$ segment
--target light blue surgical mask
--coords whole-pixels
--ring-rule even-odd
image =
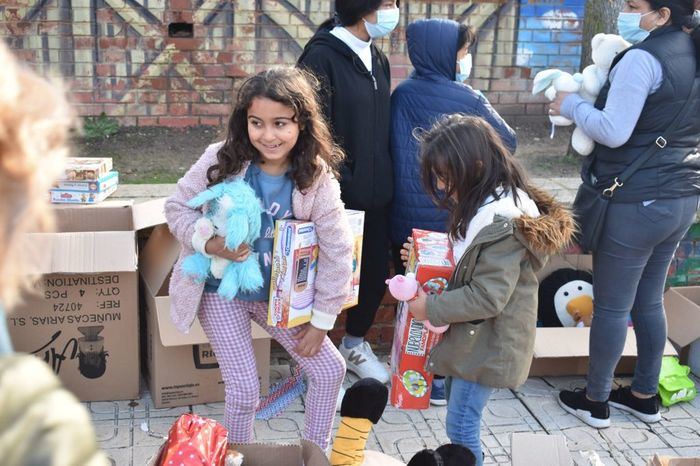
[[[398,24],[400,16],[400,11],[398,7],[397,8],[387,9],[381,9],[377,10],[377,22],[373,23],[363,20],[368,34],[373,39],[385,36],[393,31]]]
[[[472,67],[472,55],[468,52],[464,57],[457,62],[457,66],[456,79],[457,82],[462,82],[469,78],[471,73]]]
[[[648,31],[640,27],[641,18],[655,11],[651,11],[643,14],[639,13],[632,13],[620,12],[617,21],[618,31],[621,37],[631,43],[636,44],[646,39],[649,35],[651,31]]]

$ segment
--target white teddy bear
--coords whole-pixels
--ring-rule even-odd
[[[535,76],[533,86],[533,95],[545,91],[544,95],[551,101],[555,100],[557,91],[577,93],[589,102],[594,103],[600,91],[605,84],[613,61],[616,55],[628,48],[631,44],[618,35],[601,33],[595,35],[592,40],[592,57],[593,63],[585,68],[582,73],[571,74],[555,69],[541,71]],[[595,142],[579,128],[576,128],[572,135],[572,148],[581,155],[587,156],[594,150]],[[562,116],[549,116],[553,125],[552,136],[554,131],[554,126],[569,126],[574,122]]]

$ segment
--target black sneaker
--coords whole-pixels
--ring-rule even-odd
[[[661,420],[659,401],[657,395],[645,399],[639,398],[633,395],[631,391],[631,387],[627,386],[613,390],[610,395],[609,404],[614,407],[632,414],[645,423],[654,423]]]
[[[580,419],[587,424],[595,428],[606,428],[610,426],[609,411],[609,407],[607,402],[600,402],[592,401],[587,398],[585,389],[577,389],[573,391],[564,390],[559,393],[558,400],[559,405],[566,411]]]

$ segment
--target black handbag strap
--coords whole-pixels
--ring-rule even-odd
[[[690,94],[681,109],[676,115],[674,119],[661,136],[657,137],[653,144],[649,147],[628,167],[616,178],[611,186],[603,190],[602,194],[606,197],[612,198],[616,189],[623,186],[626,181],[658,151],[664,148],[668,143],[667,138],[669,134],[676,130],[678,126],[685,117],[695,100],[693,96],[697,95],[698,86],[700,83],[700,78],[695,78]]]

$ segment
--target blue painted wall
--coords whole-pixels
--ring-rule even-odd
[[[579,70],[585,0],[537,1],[524,1],[520,1],[518,28],[516,60],[516,65],[532,67],[534,72],[547,68],[559,68],[570,72]]]

